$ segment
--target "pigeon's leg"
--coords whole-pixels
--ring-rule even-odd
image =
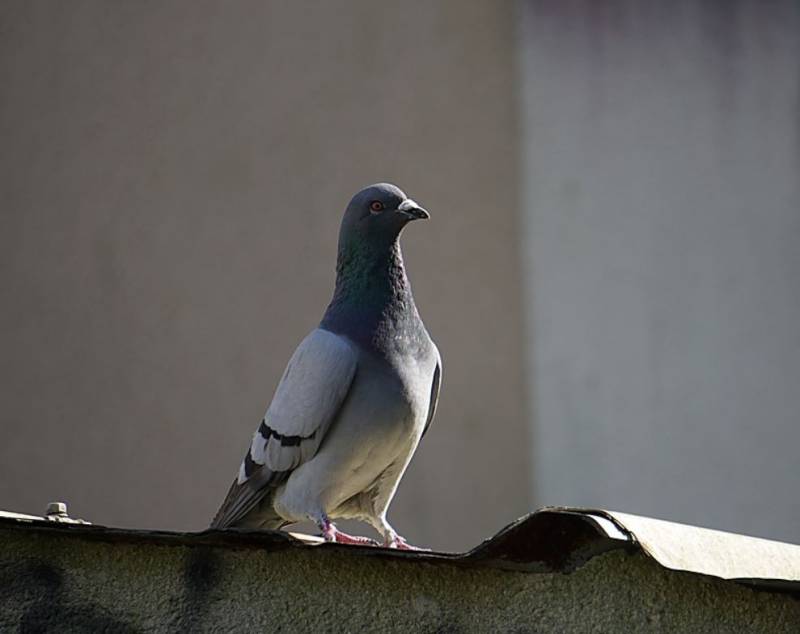
[[[338,530],[326,515],[323,514],[320,518],[314,520],[322,531],[322,535],[326,542],[345,544],[377,546],[378,544],[376,541],[366,537],[351,535]]]
[[[423,548],[417,547],[409,544],[403,537],[399,536],[396,532],[392,531],[389,535],[385,536],[384,541],[384,547],[402,550],[429,550]]]
[[[375,527],[384,537],[383,547],[402,550],[410,550],[423,551],[428,549],[412,546],[391,527],[384,516],[377,521]]]

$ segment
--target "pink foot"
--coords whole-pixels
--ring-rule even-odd
[[[357,545],[378,546],[377,542],[367,537],[351,535],[338,530],[332,523],[328,522],[323,531],[323,537],[327,542],[344,544]]]
[[[403,538],[398,535],[393,535],[384,541],[384,547],[401,550],[418,551],[427,551],[428,549],[418,547],[411,545]]]

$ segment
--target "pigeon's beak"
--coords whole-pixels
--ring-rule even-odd
[[[425,209],[420,206],[412,199],[406,199],[398,206],[397,211],[406,216],[411,220],[422,219],[426,219],[430,218],[430,214]]]

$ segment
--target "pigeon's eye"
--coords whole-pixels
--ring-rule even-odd
[[[378,213],[384,210],[384,204],[379,201],[373,201],[370,205],[370,210],[374,213]]]

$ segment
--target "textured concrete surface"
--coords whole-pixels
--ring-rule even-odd
[[[514,105],[513,4],[493,2],[370,2],[172,0],[165,2],[6,0],[0,3],[0,199],[2,203],[0,241],[0,383],[4,386],[0,422],[0,507],[39,514],[50,499],[66,499],[75,515],[108,525],[201,531],[219,506],[295,345],[317,324],[332,293],[338,224],[351,194],[373,181],[394,180],[431,211],[432,221],[410,228],[403,241],[406,260],[419,308],[444,357],[443,389],[436,420],[408,472],[390,513],[393,524],[413,542],[440,548],[466,548],[497,528],[490,518],[514,518],[530,508],[527,420],[523,414],[520,291],[517,251],[516,120]]]
[[[437,560],[430,556],[404,556],[339,546],[308,547],[272,538],[202,536],[115,534],[69,528],[34,528],[0,522],[0,631],[123,632],[202,631],[342,632],[796,632],[800,626],[800,601],[788,595],[760,591],[700,575],[666,570],[640,553],[617,550],[596,556],[571,573],[515,571]]]

